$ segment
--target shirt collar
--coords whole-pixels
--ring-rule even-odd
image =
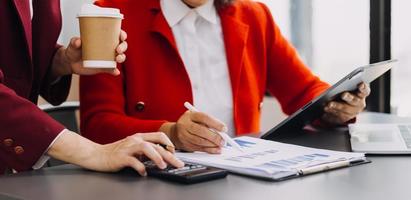
[[[216,9],[214,5],[214,0],[208,0],[205,4],[195,9],[199,15],[209,22],[213,24],[216,24],[217,22],[217,13]]]
[[[160,3],[163,14],[166,20],[170,27],[172,27],[176,25],[189,13],[193,10],[198,13],[199,17],[200,16],[211,23],[216,24],[217,22],[217,13],[216,9],[214,5],[214,0],[209,0],[203,5],[194,9],[192,9],[185,4],[182,0],[161,0]]]

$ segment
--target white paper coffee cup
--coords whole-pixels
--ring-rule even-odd
[[[83,66],[87,68],[115,68],[117,64],[115,60],[116,56],[116,49],[119,44],[120,40],[121,22],[123,17],[119,9],[111,8],[104,8],[90,4],[84,4],[81,9],[81,11],[78,16],[80,27],[80,32],[82,43]]]

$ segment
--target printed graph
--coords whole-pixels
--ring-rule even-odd
[[[274,154],[278,152],[277,150],[265,150],[267,151],[253,153],[239,156],[231,157],[226,159],[226,160],[240,162],[247,162],[247,160],[254,160],[259,158],[260,157],[264,157],[270,154]]]
[[[235,139],[233,140],[243,148],[248,148],[252,147],[256,145],[256,143],[248,141],[246,141],[239,139]],[[226,145],[231,147],[231,145],[228,144]]]
[[[329,155],[321,154],[315,153],[317,154],[311,154],[299,156],[293,157],[295,158],[276,160],[267,162],[259,166],[259,167],[268,168],[278,168],[282,169],[291,168],[299,165],[308,163],[317,159],[320,159],[329,157]]]

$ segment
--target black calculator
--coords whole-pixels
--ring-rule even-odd
[[[185,163],[185,166],[181,168],[176,168],[172,166],[168,165],[166,169],[160,169],[151,161],[147,161],[143,163],[146,167],[146,170],[149,176],[160,178],[166,180],[187,184],[202,182],[217,179],[224,178],[227,176],[228,172],[225,170],[192,163]]]

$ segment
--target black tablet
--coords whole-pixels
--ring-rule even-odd
[[[305,105],[269,131],[261,136],[262,139],[266,139],[271,140],[280,139],[290,134],[295,133],[302,129],[306,125],[310,124],[313,120],[318,119],[324,114],[323,108],[325,104],[333,100],[339,101],[340,95],[342,92],[349,91],[356,91],[359,84],[363,82],[368,84],[379,77],[392,68],[393,64],[397,63],[397,60],[387,60],[389,61],[380,62],[357,68],[320,95]]]

